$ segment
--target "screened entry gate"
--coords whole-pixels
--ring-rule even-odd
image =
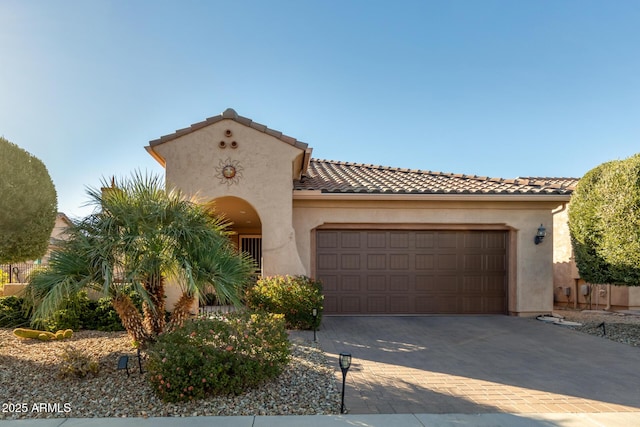
[[[507,313],[507,250],[508,232],[502,231],[383,230],[317,230],[316,235],[316,276],[322,281],[325,296],[324,309],[326,314],[502,314]]]

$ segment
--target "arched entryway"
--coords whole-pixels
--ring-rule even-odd
[[[216,213],[221,215],[227,220],[232,223],[231,228],[232,234],[231,239],[238,249],[251,255],[257,264],[259,274],[262,270],[262,223],[259,215],[252,205],[243,199],[232,196],[225,196],[213,200],[212,204]]]

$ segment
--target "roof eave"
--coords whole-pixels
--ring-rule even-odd
[[[145,146],[145,150],[164,168],[166,168],[166,161],[160,154],[156,152],[152,145],[148,145],[150,146]]]
[[[418,200],[427,201],[456,201],[493,202],[497,201],[502,202],[508,201],[547,202],[569,202],[571,194],[465,194],[446,194],[442,193],[422,194],[417,194],[361,193],[327,193],[320,190],[293,190],[293,200],[340,200],[381,201],[385,200],[394,201],[414,201]]]

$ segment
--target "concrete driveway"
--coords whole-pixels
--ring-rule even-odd
[[[347,375],[346,406],[351,414],[391,413],[453,413],[470,414],[498,412],[511,413],[555,413],[640,411],[640,349],[531,319],[502,316],[440,316],[436,317],[325,317],[317,335],[322,348],[336,367],[339,352],[351,352],[354,362]],[[336,374],[341,383],[339,368]]]

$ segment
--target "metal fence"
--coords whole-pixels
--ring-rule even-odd
[[[27,283],[32,272],[41,267],[41,265],[32,263],[17,263],[15,264],[0,264],[0,284],[5,283]]]

